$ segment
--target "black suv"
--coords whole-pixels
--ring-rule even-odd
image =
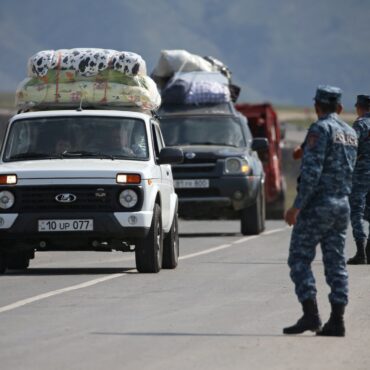
[[[246,118],[236,111],[231,102],[217,105],[181,106],[175,105],[166,107],[162,106],[159,112],[161,129],[167,146],[180,147],[184,152],[184,163],[172,166],[176,192],[179,198],[179,215],[184,218],[199,219],[232,219],[239,218],[241,222],[241,232],[245,235],[258,234],[264,230],[265,224],[264,175],[263,168],[256,151],[267,149],[268,145],[266,138],[253,138],[247,124]]]

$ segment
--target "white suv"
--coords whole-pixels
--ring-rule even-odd
[[[1,153],[0,178],[0,274],[7,269],[26,269],[35,251],[57,251],[64,250],[135,251],[136,266],[139,272],[157,272],[162,268],[173,268],[177,266],[179,253],[177,209],[178,198],[174,191],[171,164],[181,162],[183,155],[179,149],[165,148],[158,121],[149,113],[125,110],[83,110],[79,109],[31,112],[17,114],[9,122]]]

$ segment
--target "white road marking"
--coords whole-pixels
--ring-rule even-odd
[[[135,268],[127,272],[114,274],[92,280],[79,284],[56,290],[48,292],[15,302],[11,304],[4,306],[0,307],[0,314],[32,303],[38,301],[54,296],[73,291],[89,287],[97,284],[124,276],[128,274],[128,272],[135,271]],[[262,234],[248,237],[244,237],[234,242],[229,244],[225,244],[205,250],[200,252],[194,253],[179,257],[180,260],[184,260],[196,257],[202,255],[209,254],[221,250],[233,247],[236,244],[240,244],[247,241],[266,235],[282,231],[287,229],[287,227],[284,228],[271,230]]]
[[[226,244],[222,245],[209,249],[199,252],[183,256],[179,257],[179,260],[183,260],[196,257],[197,256],[203,255],[215,252],[216,251],[228,248],[232,246],[232,244]]]
[[[233,244],[240,244],[245,242],[259,237],[263,235],[263,234],[259,235],[258,235],[246,237],[243,238],[233,242]]]
[[[268,235],[273,234],[278,232],[283,231],[290,228],[289,226],[285,226],[285,227],[277,229],[274,229],[269,231],[263,232],[262,236],[263,235]]]
[[[38,301],[54,296],[64,293],[88,287],[110,280],[127,275],[127,273],[119,273],[117,274],[109,275],[104,277],[88,281],[84,283],[79,284],[64,288],[52,291],[38,295],[22,300],[16,302],[2,307],[0,307],[0,313],[6,312],[25,305]],[[132,269],[133,272],[136,269]]]

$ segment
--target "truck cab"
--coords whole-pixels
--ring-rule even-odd
[[[268,150],[258,152],[261,159],[266,177],[265,186],[266,212],[268,218],[276,219],[280,219],[284,217],[286,184],[284,176],[282,172],[282,163],[281,144],[283,139],[283,135],[277,115],[272,105],[268,103],[254,104],[241,103],[235,105],[236,109],[247,118],[249,127],[253,136],[264,137],[268,140],[269,145]]]

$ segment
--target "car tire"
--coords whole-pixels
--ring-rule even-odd
[[[2,254],[0,254],[0,274],[3,274],[6,270],[6,260],[4,255]]]
[[[8,269],[17,270],[24,270],[28,268],[29,266],[30,259],[28,255],[28,253],[23,253],[19,252],[21,253],[16,253],[8,254],[6,260],[6,265]]]
[[[145,238],[140,239],[136,242],[135,251],[136,269],[141,273],[157,273],[161,270],[163,257],[163,233],[161,217],[161,209],[159,204],[155,204],[153,212],[153,216],[151,226],[147,235]]]
[[[174,269],[178,266],[179,251],[179,247],[178,224],[178,216],[177,212],[175,212],[173,220],[170,231],[165,235],[163,247],[163,269]]]
[[[255,202],[251,205],[241,211],[241,233],[244,235],[256,235],[264,231],[265,227],[265,216],[266,218],[265,209],[265,202],[264,195],[263,186],[261,185],[258,190]]]
[[[267,218],[276,220],[279,219],[284,219],[285,213],[286,190],[286,184],[285,179],[283,179],[281,185],[281,189],[282,189],[277,199],[273,202],[268,204],[267,207]]]

